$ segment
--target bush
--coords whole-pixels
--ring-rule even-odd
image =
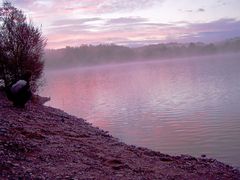
[[[43,69],[44,63],[42,59],[45,45],[46,45],[46,39],[43,37],[40,28],[34,27],[32,23],[28,23],[26,17],[21,10],[19,10],[13,6],[8,2],[4,2],[2,7],[0,9],[0,79],[3,80],[6,87],[19,80],[22,75],[30,71],[32,75],[30,83],[32,91],[34,92],[38,89]]]

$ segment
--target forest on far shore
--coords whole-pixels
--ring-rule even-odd
[[[208,44],[199,42],[195,43],[172,43],[160,44],[148,45],[140,47],[129,47],[112,44],[88,45],[82,45],[78,47],[67,47],[60,49],[49,49],[45,50],[45,62],[46,68],[53,68],[70,67],[78,65],[81,66],[89,66],[105,64],[121,63],[138,61],[155,60],[159,60],[173,58],[179,58],[196,56],[209,55],[219,54],[224,53],[235,53],[240,52],[240,37],[228,40],[217,43],[210,43]]]

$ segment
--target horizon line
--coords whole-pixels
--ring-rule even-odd
[[[78,48],[84,46],[91,46],[95,47],[103,45],[104,46],[114,45],[115,46],[127,47],[132,49],[137,48],[145,47],[146,46],[157,45],[164,44],[162,45],[177,44],[189,44],[193,43],[198,44],[219,44],[223,42],[234,40],[240,40],[240,36],[235,36],[237,37],[229,38],[228,38],[224,40],[214,41],[210,42],[198,41],[194,41],[180,42],[176,41],[152,43],[144,44],[145,43],[139,44],[141,43],[137,44],[137,42],[134,46],[134,44],[130,45],[118,43],[88,43],[90,44],[84,43],[77,46],[66,45],[65,47],[57,48],[45,48],[45,50],[59,50],[69,48]]]

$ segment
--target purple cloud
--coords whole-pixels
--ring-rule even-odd
[[[148,21],[148,20],[144,18],[138,17],[133,18],[135,17],[127,17],[129,18],[123,17],[125,18],[116,18],[108,20],[106,24],[128,24],[143,23]]]
[[[153,6],[158,3],[161,3],[165,0],[137,0],[139,1],[133,0],[120,0],[122,1],[116,0],[105,0],[104,2],[100,4],[99,9],[102,12],[107,12],[126,11],[138,9],[147,8]]]
[[[171,23],[167,23],[155,22],[154,19],[147,19],[142,13],[142,16],[134,15],[127,13],[141,9],[143,10],[150,7],[157,6],[167,0],[98,0],[48,0],[12,0],[13,4],[27,12],[32,19],[39,24],[43,24],[43,30],[48,39],[49,46],[56,45],[58,41],[60,46],[65,46],[64,42],[68,43],[69,46],[72,41],[74,45],[83,43],[88,43],[92,44],[97,43],[105,43],[107,42],[125,44],[133,44],[175,41],[213,41],[220,40],[224,38],[231,38],[236,36],[240,36],[240,21],[237,19],[222,19],[215,21],[204,23],[190,23],[186,21]],[[193,13],[195,14],[207,11],[203,7],[199,6],[199,8],[193,9],[183,9],[178,11]],[[109,13],[114,13],[111,19],[108,13]],[[228,2],[221,0],[221,3]]]
[[[214,42],[223,40],[236,37],[240,37],[240,21],[235,19],[221,19],[219,20],[207,23],[202,23],[190,24],[189,23],[187,28],[188,30],[186,34],[180,38],[178,39],[181,41],[187,42],[192,41]]]
[[[159,24],[149,23],[146,19],[130,18],[129,19],[123,18],[116,19],[112,19],[105,22],[109,24],[104,24],[101,26],[96,26],[85,24],[72,25],[62,26],[53,27],[49,36],[49,46],[60,46],[73,45],[77,46],[83,44],[114,43],[124,45],[138,46],[142,44],[157,43],[170,42],[174,41],[178,42],[187,42],[196,41],[211,42],[218,41],[239,36],[240,38],[240,21],[233,19],[219,19],[221,20],[205,23],[195,23],[195,24],[184,22],[184,26],[182,26],[183,22],[176,22],[172,24]],[[181,26],[177,25],[181,23]]]
[[[118,18],[108,19],[105,23],[105,29],[113,29],[117,30],[118,29],[122,31],[131,30],[136,30],[138,31],[141,27],[141,29],[152,28],[156,29],[157,28],[161,28],[172,27],[172,24],[156,23],[151,23],[149,19],[140,17],[122,17]]]
[[[199,7],[198,12],[204,12],[205,10],[206,9],[200,8]]]
[[[100,18],[94,17],[96,18],[90,18],[74,19],[66,19],[58,20],[53,22],[52,25],[56,26],[67,25],[77,25],[84,24],[89,22],[93,22],[103,20]]]
[[[205,9],[201,8],[199,8],[194,10],[192,9],[185,10],[179,9],[178,11],[190,13],[203,12],[205,12]]]
[[[165,0],[137,0],[139,1],[133,0],[80,0],[82,1],[74,0],[53,0],[49,1],[37,0],[12,0],[13,4],[23,9],[26,9],[30,11],[33,10],[44,11],[48,9],[55,12],[60,10],[68,12],[79,11],[84,11],[87,13],[91,12],[92,13],[105,13],[121,11],[126,11],[143,8],[147,8],[152,6],[158,3],[158,4],[164,1]],[[42,9],[45,8],[45,10]]]
[[[189,24],[190,28],[197,31],[226,31],[226,32],[231,30],[235,30],[239,31],[240,29],[240,21],[235,19],[219,19],[221,20],[214,21],[207,23],[203,23]]]

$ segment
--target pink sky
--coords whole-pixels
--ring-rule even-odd
[[[194,41],[213,42],[235,37],[240,36],[240,13],[239,9],[240,5],[240,0],[200,0],[196,1],[188,0],[119,0],[12,0],[13,5],[23,10],[27,17],[31,19],[36,26],[42,26],[42,30],[44,35],[48,40],[47,48],[61,48],[67,46],[79,46],[83,44],[113,43],[122,45],[133,46],[156,43],[173,42],[173,41],[184,42]]]

